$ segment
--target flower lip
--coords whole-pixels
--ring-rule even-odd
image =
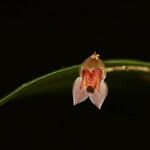
[[[94,88],[92,86],[88,86],[86,90],[88,91],[86,92],[93,93],[94,93]]]

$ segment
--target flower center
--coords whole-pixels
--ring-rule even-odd
[[[99,90],[100,81],[102,80],[102,70],[98,68],[99,69],[90,69],[92,70],[86,69],[82,70],[82,75],[81,73],[82,78],[82,82],[80,88],[86,87],[84,88],[86,88],[88,92],[94,92],[95,88],[97,90]]]

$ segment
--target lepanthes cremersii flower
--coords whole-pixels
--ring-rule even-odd
[[[100,109],[107,95],[108,91],[107,85],[104,81],[104,80],[106,76],[105,67],[101,60],[100,61],[99,55],[95,52],[81,64],[80,71],[80,76],[74,81],[73,88],[73,101],[74,105],[76,105],[84,101],[89,97],[92,103]]]

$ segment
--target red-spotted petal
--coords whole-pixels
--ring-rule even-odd
[[[108,88],[106,83],[103,81],[100,83],[100,90],[94,90],[94,93],[89,93],[89,97],[93,104],[95,105],[100,109],[106,97],[108,92]]]
[[[82,78],[83,77],[78,77],[75,81],[73,87],[73,92],[72,90],[73,94],[73,101],[74,105],[78,104],[82,102],[87,99],[89,94],[88,93],[86,89],[87,88],[82,87],[84,88],[81,88]]]

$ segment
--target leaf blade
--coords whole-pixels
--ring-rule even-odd
[[[33,95],[38,93],[46,92],[44,93],[55,91],[55,90],[59,91],[63,89],[64,90],[65,88],[63,87],[71,88],[73,82],[78,75],[79,73],[79,65],[74,66],[63,69],[61,69],[57,71],[52,72],[32,80],[22,85],[15,90],[9,94],[0,99],[0,106],[4,104],[9,101],[13,100],[14,99],[18,99],[25,96]],[[150,63],[136,60],[131,60],[120,59],[116,60],[108,60],[104,61],[105,66],[107,71],[107,68],[112,68],[118,66],[138,66],[150,68]],[[149,79],[149,72],[148,74],[148,81]],[[110,80],[109,78],[108,83]],[[109,70],[108,73],[109,75]]]

